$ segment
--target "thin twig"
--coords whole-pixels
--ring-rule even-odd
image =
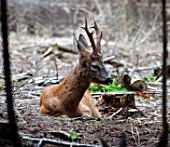
[[[73,121],[82,120],[86,121],[99,119],[95,117],[83,117],[82,115],[82,117],[68,118],[59,118],[57,119],[63,120],[67,119],[69,121]],[[59,115],[58,114],[58,116],[59,116]]]
[[[41,66],[33,75],[22,84],[16,89],[12,92],[12,95],[22,87],[27,83],[28,83],[28,81],[34,77],[42,68],[44,66]]]
[[[161,67],[161,65],[159,66],[155,66],[141,67],[136,67],[136,66],[130,70],[129,75],[130,77],[133,73],[133,72],[137,71],[137,72],[146,70],[150,70],[154,69],[158,67]]]
[[[141,41],[137,44],[140,45],[146,41],[152,34],[160,28],[161,27],[157,27],[153,29],[147,33],[146,33],[145,37],[141,40],[139,40]]]
[[[115,116],[123,110],[122,106],[121,108],[110,116],[109,117],[109,118],[113,118]]]
[[[139,72],[138,68],[139,56],[137,55],[136,68],[137,73],[139,74],[140,78],[142,78],[140,71]]]
[[[60,130],[58,131],[47,131],[45,132],[45,136],[47,136],[47,133],[52,135],[56,137],[56,136],[60,136],[61,139],[62,137],[66,139],[67,138],[68,139],[70,135],[69,133],[65,131]]]
[[[154,66],[142,67],[138,67],[138,71],[149,70],[159,67],[161,67],[161,65],[159,66]]]
[[[108,95],[112,95],[110,94],[114,95],[118,95],[129,94],[136,94],[136,93],[132,91],[128,92],[125,92],[121,91],[119,92],[101,92],[91,93],[92,96],[103,95],[107,94]],[[156,91],[158,90],[154,91],[144,91],[143,94],[159,94],[162,92],[160,91]]]
[[[5,81],[5,77],[1,76],[0,75],[0,79],[4,79]]]
[[[135,127],[137,135],[138,144],[140,144],[140,137],[139,132],[137,127]]]
[[[37,44],[24,47],[23,49],[32,48],[38,47],[43,48],[55,47],[56,46],[59,51],[67,52],[70,53],[75,54],[79,53],[75,51],[76,50],[70,49],[68,48],[60,45],[56,43],[52,44],[47,44],[41,45],[43,44]]]
[[[45,144],[61,145],[64,146],[72,146],[87,147],[102,147],[100,145],[96,145],[84,144],[72,142],[60,141],[55,140],[51,139],[43,138],[42,139],[38,138],[32,138],[23,136],[22,139],[29,140],[29,141],[38,142],[38,145],[41,146]]]
[[[37,147],[41,147],[43,144],[43,139],[40,139],[38,143]]]
[[[58,67],[56,59],[54,57],[54,61],[56,70],[56,77],[58,81]]]
[[[116,58],[115,56],[112,56],[108,57],[104,59],[103,60],[104,63],[106,63]]]

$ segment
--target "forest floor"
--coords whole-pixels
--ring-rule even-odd
[[[135,105],[142,113],[137,112],[135,111],[125,116],[120,113],[116,113],[119,109],[109,109],[103,113],[101,118],[93,119],[85,119],[79,118],[73,119],[61,118],[49,116],[44,116],[39,114],[39,107],[40,95],[46,86],[51,85],[60,81],[56,77],[56,73],[58,73],[58,78],[62,79],[76,62],[78,56],[74,54],[61,51],[59,51],[59,47],[52,45],[56,43],[61,45],[67,44],[66,48],[71,48],[70,44],[73,42],[68,39],[54,39],[48,40],[37,38],[35,38],[30,41],[30,39],[21,40],[11,39],[10,44],[10,48],[12,79],[13,89],[14,105],[16,116],[16,120],[20,136],[25,137],[21,141],[27,146],[37,145],[42,138],[51,139],[61,142],[61,147],[68,143],[79,144],[89,146],[93,146],[101,144],[101,139],[110,146],[119,146],[125,137],[127,146],[132,147],[141,146],[139,147],[156,146],[160,138],[162,125],[162,119],[161,110],[162,106],[161,99],[161,86],[160,82],[152,82],[148,83],[148,87],[156,88],[153,90],[159,93],[147,98],[140,97],[135,95]],[[119,70],[119,74],[124,72],[131,73],[132,79],[140,78],[145,76],[148,77],[153,73],[155,67],[162,64],[161,53],[147,51],[143,52],[142,49],[137,51],[133,50],[118,48],[111,46],[103,45],[104,55],[104,59],[108,57],[115,56],[110,63],[106,63],[107,70],[113,75],[117,76]],[[8,119],[6,106],[4,81],[2,79],[3,75],[1,75],[0,88],[0,121],[5,121]],[[168,111],[168,121],[170,121],[170,103],[167,103]],[[51,140],[43,146],[51,146],[52,141]],[[2,59],[0,59],[0,63],[4,63]],[[1,74],[3,70],[1,64]],[[36,139],[33,141],[30,139],[32,138]],[[100,110],[104,109],[99,106]],[[2,49],[0,53],[2,56]],[[112,49],[112,55],[110,52]],[[168,94],[168,100],[170,98]],[[139,70],[134,70],[138,68]]]

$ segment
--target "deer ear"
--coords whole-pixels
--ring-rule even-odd
[[[74,49],[80,52],[84,52],[85,50],[85,48],[80,38],[80,37],[79,35],[79,40],[77,40],[77,39],[74,35],[73,37],[73,45]]]
[[[79,37],[79,43],[80,41],[82,45],[86,48],[88,48],[88,44],[84,36],[85,35],[80,34]]]
[[[79,36],[79,37],[78,41],[77,39],[73,34],[74,39],[73,37],[73,43],[74,49],[79,51],[81,53],[86,51],[84,50],[88,48],[88,46],[87,42],[85,38],[81,33]]]

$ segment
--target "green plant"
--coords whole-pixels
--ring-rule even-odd
[[[77,120],[74,122],[80,123],[81,121],[82,120]]]
[[[68,119],[70,118],[65,118],[60,116],[56,116],[56,118],[60,120],[60,119],[66,121],[70,120]]]
[[[91,83],[88,89],[89,91],[94,92],[104,91],[105,92],[109,92],[113,91],[111,92],[116,91],[129,91],[124,87],[118,86],[115,84],[115,80],[113,78],[113,83],[112,84],[108,86],[104,85],[98,85],[94,83]]]
[[[97,92],[101,90],[99,85],[95,84],[96,83],[91,83],[88,89],[88,90],[93,92]]]
[[[150,74],[147,78],[146,76],[141,78],[143,80],[148,82],[152,82],[156,81],[156,76],[154,74]]]
[[[69,136],[68,137],[69,139],[73,141],[76,140],[80,139],[81,133],[76,133],[78,132],[71,131]]]

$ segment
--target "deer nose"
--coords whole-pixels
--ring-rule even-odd
[[[105,80],[105,84],[109,85],[112,84],[113,80],[112,78],[108,78]]]

